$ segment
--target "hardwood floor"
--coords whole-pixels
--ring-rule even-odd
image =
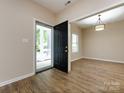
[[[62,72],[56,69],[52,69],[38,74],[37,75],[20,81],[6,86],[0,88],[0,93],[124,93],[124,64],[119,64],[108,62],[99,61],[84,59],[83,59],[72,63],[72,72],[68,74]]]

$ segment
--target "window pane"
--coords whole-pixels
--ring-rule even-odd
[[[78,35],[74,34],[72,34],[72,52],[78,52]]]

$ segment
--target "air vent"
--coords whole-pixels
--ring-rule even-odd
[[[65,4],[65,6],[69,5],[71,2],[72,1],[67,1]]]

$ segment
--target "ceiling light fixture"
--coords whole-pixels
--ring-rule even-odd
[[[105,29],[105,25],[102,21],[101,19],[101,15],[98,15],[98,19],[97,24],[95,27],[95,31],[101,31]]]

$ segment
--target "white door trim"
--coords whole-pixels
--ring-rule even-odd
[[[40,22],[46,25],[53,27],[54,26],[49,25],[49,23],[44,22],[41,20],[34,18],[33,19],[33,24],[34,22],[33,27],[34,30],[33,35],[33,72],[36,73],[36,21]],[[53,66],[54,57],[53,48],[54,48],[53,45],[54,45],[53,34],[54,33],[53,30],[53,28],[51,33],[52,35],[51,47],[52,45],[51,49],[52,47],[52,54],[51,55],[52,59],[51,57],[52,63],[52,68]]]

